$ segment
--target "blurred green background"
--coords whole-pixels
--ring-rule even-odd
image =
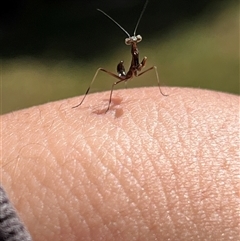
[[[123,44],[126,34],[96,9],[100,8],[106,12],[122,25],[131,35],[145,1],[141,0],[123,1],[105,1],[101,0],[83,1],[46,1],[42,0],[30,1],[23,0],[19,1],[10,1],[3,11],[0,27],[1,63],[1,113],[6,113],[11,111],[73,96],[84,94],[98,67],[102,67],[116,74],[116,65],[123,59],[127,70],[131,60],[130,47]],[[140,58],[148,57],[147,67],[157,65],[161,82],[167,86],[182,86],[202,88],[239,94],[239,1],[197,0],[193,1],[187,0],[164,0],[160,1],[150,0],[139,26],[137,33],[143,36],[143,41],[138,45],[140,52]],[[115,79],[101,72],[92,87],[91,92],[109,90]],[[157,85],[154,72],[150,72],[129,82],[128,87]],[[123,83],[116,88],[125,88]]]

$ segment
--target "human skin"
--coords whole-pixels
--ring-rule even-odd
[[[2,183],[12,201],[35,241],[46,240],[196,240],[239,240],[239,96],[204,90],[181,88],[166,88],[162,90],[170,95],[166,97],[160,95],[158,88],[143,88],[114,91],[113,105],[105,115],[108,102],[109,92],[88,95],[81,107],[71,109],[82,99],[79,97],[55,102],[15,112],[2,116]]]

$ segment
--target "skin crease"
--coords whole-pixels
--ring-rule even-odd
[[[87,97],[82,106],[75,109],[70,108],[80,102],[81,97],[55,102],[7,114],[2,116],[2,183],[12,201],[35,241],[46,240],[207,240],[239,240],[239,97],[223,93],[197,89],[177,88],[162,88],[163,92],[170,95],[166,97],[160,95],[158,88],[141,88],[115,91],[113,103],[108,113],[104,113],[108,105],[109,92],[92,94]]]

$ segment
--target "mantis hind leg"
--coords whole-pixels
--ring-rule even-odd
[[[88,88],[85,93],[85,94],[81,101],[78,105],[72,107],[72,108],[76,108],[80,106],[82,104],[86,97],[89,91],[97,76],[100,70],[101,71],[102,71],[120,80],[122,80],[121,77],[120,77],[117,75],[107,70],[102,68],[98,68],[97,71],[96,71],[94,76]]]
[[[153,66],[144,71],[138,74],[140,75],[137,76],[140,76],[151,70],[155,70],[155,72],[157,80],[160,93],[164,96],[168,96],[168,95],[163,93],[160,87],[160,83],[158,74],[157,67],[155,66]],[[146,64],[146,60],[145,58],[145,62]]]

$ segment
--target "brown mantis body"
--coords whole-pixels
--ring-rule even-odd
[[[81,105],[86,97],[89,91],[99,72],[100,71],[104,72],[114,77],[118,80],[112,84],[108,106],[106,112],[110,109],[110,107],[112,99],[112,95],[114,88],[114,86],[122,82],[126,82],[134,77],[140,76],[147,72],[151,70],[155,70],[156,75],[160,92],[163,96],[167,96],[161,91],[159,78],[157,69],[156,65],[149,68],[142,72],[141,73],[142,69],[146,64],[147,59],[146,55],[140,63],[139,60],[139,51],[137,47],[137,43],[139,43],[142,39],[143,38],[139,35],[136,36],[136,31],[139,24],[140,20],[147,5],[148,1],[149,0],[147,0],[144,6],[137,23],[134,32],[133,36],[130,36],[128,32],[120,25],[117,22],[104,12],[102,10],[98,9],[97,10],[101,12],[109,18],[125,32],[128,36],[129,37],[125,39],[125,44],[127,45],[131,45],[131,53],[132,57],[131,64],[128,71],[126,73],[122,60],[117,66],[117,71],[118,75],[111,72],[103,68],[98,68],[85,94],[81,102],[77,105],[72,108],[75,108]]]

